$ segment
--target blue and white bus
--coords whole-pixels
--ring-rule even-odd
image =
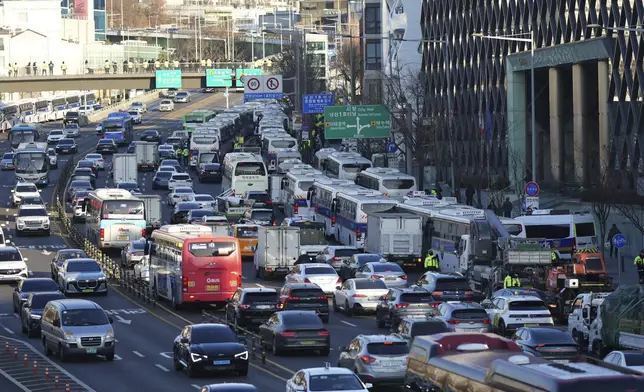
[[[52,112],[49,117],[49,121],[53,121],[62,120],[68,110],[67,105],[66,96],[56,96],[51,99]]]
[[[33,118],[35,117],[37,118],[35,105],[36,99],[29,98],[31,99],[25,99],[18,101],[18,105],[20,113],[20,118],[22,122],[29,123],[33,123],[37,121]]]
[[[17,103],[10,103],[4,104],[0,103],[0,131],[5,132],[13,127],[17,123],[19,122],[19,109]]]
[[[72,109],[77,108],[81,106],[80,99],[80,97],[78,93],[70,93],[66,95],[67,109]]]
[[[369,213],[382,212],[390,210],[398,204],[396,200],[383,195],[379,192],[368,190],[362,190],[358,191],[351,191],[347,193],[339,192],[334,201],[333,211],[336,217],[338,230],[337,237],[340,242],[346,245],[355,247],[359,249],[364,249],[367,232],[367,219]]]
[[[117,145],[126,146],[130,144],[133,140],[133,122],[131,116],[126,112],[115,112],[109,114],[106,120],[104,120],[102,124],[103,126],[104,138],[114,140]]]
[[[277,150],[282,149],[288,149],[297,148],[297,139],[296,139],[285,133],[284,135],[267,136],[263,138],[262,145],[262,154],[269,172],[274,172],[277,168],[278,164],[277,159]]]
[[[129,191],[122,189],[103,189],[91,191],[85,204],[86,212],[86,228],[87,238],[101,249],[122,249],[132,241],[138,240],[146,236],[145,206],[143,201],[132,195]]]
[[[38,123],[42,123],[50,121],[53,112],[52,107],[52,98],[38,98],[35,103],[35,107],[34,122]]]
[[[334,200],[336,199],[338,192],[365,191],[365,189],[356,185],[352,182],[347,180],[341,180],[333,179],[323,176],[319,176],[315,181],[308,194],[307,197],[314,210],[313,216],[315,221],[324,223],[325,227],[325,236],[337,239],[336,217],[333,213]]]
[[[359,172],[373,166],[372,162],[358,153],[354,152],[338,152],[329,155],[324,162],[321,169],[328,177],[355,181]]]
[[[26,124],[23,123],[14,125],[8,134],[8,139],[10,143],[12,149],[15,150],[23,143],[28,143],[37,142],[40,135],[40,131],[38,127],[34,124]]]

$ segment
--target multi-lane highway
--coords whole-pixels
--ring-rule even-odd
[[[174,312],[163,304],[151,307],[131,296],[122,287],[114,286],[107,297],[92,298],[109,312],[114,319],[117,342],[116,360],[110,363],[100,360],[83,360],[59,365],[96,391],[131,390],[147,390],[176,391],[191,390],[208,383],[228,382],[240,379],[225,376],[190,379],[185,372],[179,373],[173,371],[171,357],[172,341],[184,325],[204,321],[199,309],[192,309]],[[269,354],[265,366],[258,360],[253,361],[249,374],[245,381],[262,387],[262,391],[283,391],[287,379],[300,368],[322,366],[326,362],[337,363],[338,347],[346,344],[359,333],[380,333],[371,317],[352,318],[338,313],[332,314],[329,326],[333,350],[327,359],[316,354],[273,357]],[[55,230],[51,237],[24,237],[16,238],[13,224],[15,209],[10,207],[9,191],[13,185],[13,173],[8,172],[0,178],[0,187],[7,189],[0,198],[0,222],[9,240],[21,249],[34,276],[48,276],[49,264],[55,251],[72,245]],[[222,94],[196,94],[190,105],[178,105],[173,113],[159,113],[157,109],[158,101],[150,104],[142,125],[135,126],[135,135],[146,129],[156,129],[166,138],[172,131],[181,129],[183,115],[196,108],[224,108],[227,100]],[[11,298],[12,286],[0,286],[0,334],[11,338],[27,340],[20,332],[19,319],[12,313]],[[280,288],[280,282],[263,282],[256,280],[251,262],[244,262],[242,283],[246,286]],[[94,147],[98,139],[94,132],[94,126],[83,129],[82,135],[78,141],[80,155],[84,155]],[[140,173],[139,182],[145,194],[158,194],[165,198],[168,192],[153,190],[151,186],[153,173]],[[220,184],[201,184],[195,181],[195,192],[217,195],[221,192]],[[52,185],[43,190],[43,198],[51,203],[53,185],[57,182],[60,172],[59,168],[51,173]],[[96,187],[103,187],[112,182],[106,182],[107,172],[100,172]],[[170,208],[166,205],[163,212],[165,221],[170,222]],[[234,95],[229,98],[232,105],[239,102],[242,96]],[[61,169],[70,156],[59,156]],[[33,346],[40,350],[39,340],[31,339]],[[5,141],[0,148],[9,149]]]

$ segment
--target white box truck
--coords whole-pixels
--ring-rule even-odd
[[[126,181],[131,181],[138,182],[137,159],[135,154],[113,154],[113,164],[112,173],[114,184]]]
[[[137,195],[137,197],[143,201],[145,206],[146,231],[150,234],[152,230],[160,228],[162,224],[162,203],[161,196],[157,195]]]
[[[367,224],[367,234],[365,248],[365,252],[370,253],[380,254],[388,260],[399,264],[404,267],[418,267],[421,263],[423,223],[421,217],[407,212],[380,212],[376,213],[368,213]]]
[[[139,170],[151,170],[151,171],[155,170],[158,166],[159,159],[158,154],[158,144],[154,142],[136,141],[135,150],[136,157],[137,161],[137,166]]]
[[[256,276],[265,280],[270,280],[276,276],[286,276],[295,263],[300,255],[300,237],[299,228],[294,227],[274,226],[258,226],[258,242],[254,257],[254,265],[256,272]]]

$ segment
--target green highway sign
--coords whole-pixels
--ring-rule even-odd
[[[206,87],[232,87],[232,76],[233,72],[232,69],[206,69]]]
[[[391,136],[391,125],[390,114],[384,106],[378,105],[362,105],[360,106],[327,106],[324,108],[325,134],[325,139],[336,139],[355,138],[359,139],[372,138],[387,138]]]
[[[263,73],[262,69],[237,69],[235,72],[238,87],[244,86],[243,80],[239,79],[243,76],[261,76]]]
[[[155,83],[156,88],[182,88],[182,74],[181,70],[156,70]]]

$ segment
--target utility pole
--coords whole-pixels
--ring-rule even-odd
[[[406,121],[407,133],[405,149],[405,153],[406,173],[413,176],[413,146],[412,148],[414,131],[413,129],[412,106],[408,101],[405,105],[404,113],[406,117],[405,119]]]
[[[348,15],[349,33],[349,48],[350,64],[350,68],[351,76],[350,74],[351,86],[351,104],[354,105],[356,104],[356,96],[355,63],[354,57],[355,57],[354,53],[352,23],[351,8],[349,3]]]
[[[300,36],[298,35],[295,41],[295,96],[294,98],[296,110],[297,112],[301,112],[302,108],[301,107],[301,98],[300,73],[300,59],[301,55]]]

